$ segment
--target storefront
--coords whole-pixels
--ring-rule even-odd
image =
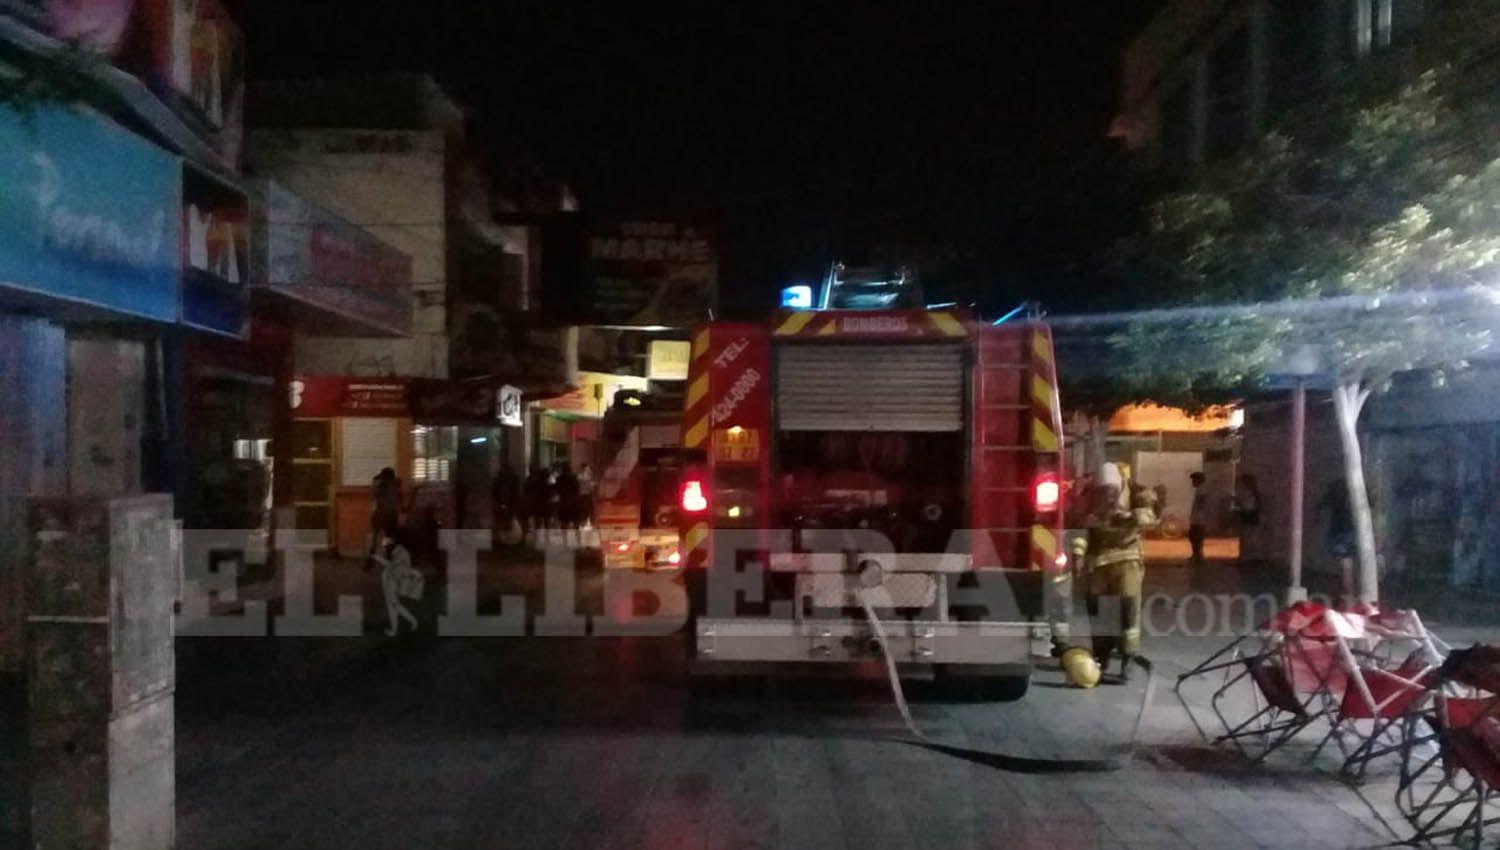
[[[358,555],[368,543],[372,480],[382,469],[391,468],[402,482],[405,523],[418,534],[434,534],[436,529],[457,527],[461,509],[471,521],[486,514],[480,505],[507,449],[513,427],[502,422],[504,388],[487,383],[408,378],[362,378],[342,376],[296,376],[291,385],[292,436],[291,473],[298,529],[326,529],[330,546],[343,555]],[[477,480],[482,488],[462,486]]]
[[[257,271],[251,256],[251,208],[246,188],[184,163],[181,205],[181,324],[188,329],[171,345],[168,362],[178,379],[180,419],[175,430],[180,436],[182,465],[173,488],[180,497],[179,513],[188,528],[233,529],[269,529],[270,520],[271,467],[269,453],[273,432],[278,356],[286,346],[284,335],[263,323],[252,335],[248,294]]]
[[[182,517],[188,528],[239,529],[271,529],[273,514],[273,486],[276,476],[274,452],[278,413],[285,395],[283,368],[291,341],[285,328],[263,321],[254,321],[247,341],[226,340],[200,336],[184,341],[181,371],[183,376],[182,413],[188,475]]]
[[[1369,478],[1385,570],[1393,582],[1429,586],[1436,584],[1500,593],[1500,418],[1491,401],[1500,393],[1500,369],[1489,363],[1453,377],[1448,388],[1435,388],[1420,375],[1399,382],[1389,394],[1374,399],[1367,414]]]
[[[588,463],[597,467],[596,449],[598,438],[598,422],[614,402],[616,393],[622,389],[646,392],[649,381],[644,377],[585,371],[578,371],[577,388],[566,393],[545,399],[536,405],[535,445],[532,454],[535,463],[546,468],[565,461],[576,470]]]
[[[1385,432],[1375,437],[1380,474],[1376,503],[1385,533],[1387,570],[1400,581],[1446,584],[1457,587],[1477,587],[1500,593],[1500,423],[1403,432]]]
[[[178,211],[180,167],[176,158],[89,110],[41,106],[23,115],[0,108],[0,371],[0,575],[0,670],[19,664],[20,571],[25,510],[28,499],[50,495],[108,495],[139,491],[153,476],[154,449],[163,443],[162,384],[148,380],[148,366],[163,336],[179,320]]]
[[[351,470],[364,472],[356,457],[372,426],[350,425],[345,436],[341,418],[382,418],[376,402],[374,412],[358,413],[355,401],[345,410],[342,377],[311,381],[295,377],[295,347],[298,338],[404,338],[412,330],[411,259],[368,232],[307,201],[274,181],[257,183],[252,267],[256,270],[252,304],[253,351],[247,353],[263,379],[270,375],[271,441],[262,446],[263,432],[244,435],[252,442],[233,441],[235,463],[246,453],[263,456],[271,474],[270,504],[281,511],[280,523],[303,529],[325,529],[336,539],[335,496],[342,484],[338,462],[345,442],[352,444]],[[403,390],[387,419],[398,419],[408,414]],[[387,464],[395,466],[400,459],[392,455]]]

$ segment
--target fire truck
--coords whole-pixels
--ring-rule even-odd
[[[782,308],[766,323],[712,322],[693,331],[682,430],[685,465],[679,487],[681,556],[691,609],[690,671],[711,675],[766,674],[789,664],[850,665],[882,658],[871,620],[879,610],[891,654],[902,674],[983,680],[1019,697],[1029,680],[1032,642],[1053,636],[1048,623],[1070,592],[1063,541],[1062,431],[1051,333],[1042,321],[1024,318],[988,323],[957,307],[926,308],[904,275],[855,274],[836,265],[809,308]]]
[[[680,399],[622,389],[605,415],[600,428],[600,464],[593,511],[605,568],[672,569],[680,564],[677,500],[682,460],[680,434]]]

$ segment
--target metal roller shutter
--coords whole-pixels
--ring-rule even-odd
[[[963,429],[964,371],[963,346],[954,344],[784,344],[777,349],[777,425],[783,431],[856,431],[955,432]]]

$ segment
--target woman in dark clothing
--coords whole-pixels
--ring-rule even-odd
[[[384,467],[372,480],[371,500],[372,504],[371,525],[371,540],[368,554],[373,556],[385,538],[394,538],[398,531],[401,499],[401,483],[392,467]]]
[[[550,528],[552,521],[552,504],[553,490],[549,473],[543,467],[535,466],[529,474],[524,484],[525,508],[528,533],[534,534],[539,530]]]
[[[524,532],[524,512],[521,505],[521,483],[514,469],[505,461],[496,475],[491,485],[492,526],[496,540],[512,545],[517,542],[514,529],[518,522]]]
[[[576,540],[581,544],[579,529],[581,508],[580,497],[580,483],[578,477],[567,464],[560,464],[557,474],[555,487],[559,525],[564,531],[564,539],[566,543],[566,532],[570,528],[574,531]]]
[[[1329,486],[1315,507],[1315,515],[1326,518],[1325,545],[1329,554],[1338,563],[1342,595],[1347,602],[1356,601],[1355,570],[1355,559],[1357,554],[1356,527],[1350,504],[1349,493],[1346,481],[1342,478],[1336,478]]]

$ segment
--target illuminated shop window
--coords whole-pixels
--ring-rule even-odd
[[[450,481],[457,456],[457,427],[445,427],[418,426],[412,429],[413,465],[411,480],[416,483],[446,483]]]

